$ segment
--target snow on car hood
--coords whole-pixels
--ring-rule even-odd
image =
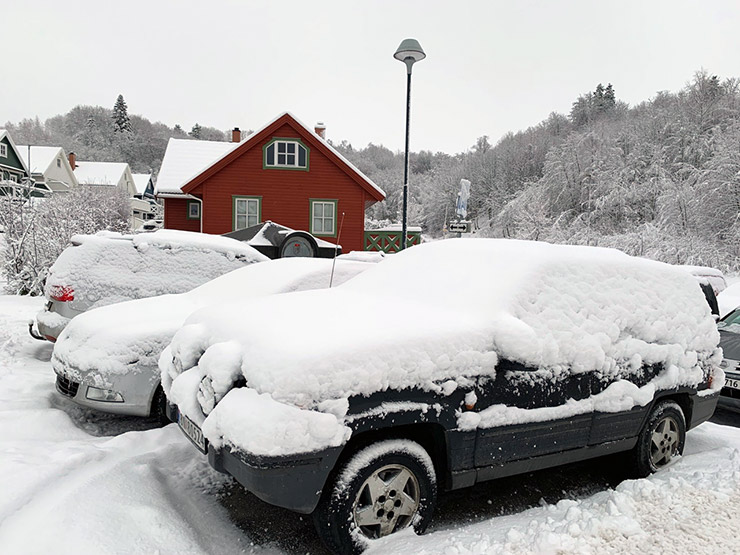
[[[325,259],[290,258],[251,265],[232,271],[186,293],[135,300],[102,307],[86,312],[72,319],[56,342],[52,357],[53,368],[73,379],[100,387],[110,387],[117,376],[130,373],[149,372],[156,368],[160,354],[189,314],[202,307],[220,303],[230,303],[234,297],[244,300],[283,292],[328,287],[333,261]],[[334,283],[340,284],[375,265],[365,262],[337,260],[334,270]],[[160,379],[157,371],[155,378]]]
[[[509,240],[468,239],[442,241],[410,248],[339,288],[273,297],[245,305],[205,309],[190,316],[160,360],[160,370],[176,374],[201,361],[199,372],[219,382],[243,374],[249,387],[278,401],[312,407],[323,401],[384,390],[419,387],[438,391],[440,381],[494,373],[499,356],[532,367],[581,372],[595,370],[611,376],[637,370],[644,364],[662,364],[670,370],[671,384],[697,385],[703,378],[702,367],[719,363],[718,333],[702,292],[692,277],[669,265],[629,256],[616,250]],[[200,355],[224,342],[238,345],[240,356],[212,357],[220,363],[211,365]]]

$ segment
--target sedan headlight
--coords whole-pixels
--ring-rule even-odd
[[[88,385],[86,393],[86,398],[90,400],[109,402],[124,402],[122,395],[116,391],[98,388]]]

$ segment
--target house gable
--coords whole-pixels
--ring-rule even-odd
[[[328,159],[361,188],[367,193],[368,201],[373,202],[385,200],[385,193],[331,147],[290,114],[286,112],[261,130],[252,135],[248,139],[216,161],[209,167],[183,185],[181,189],[183,194],[195,194],[202,193],[202,186],[211,177],[258,146],[266,146],[275,139],[288,139],[299,140],[309,149],[321,154]],[[264,154],[261,147],[258,152],[262,158],[262,167],[267,171],[282,171],[287,168],[280,168],[264,167]]]
[[[3,150],[5,155],[0,157],[0,168],[15,175],[19,174],[26,177],[30,175],[26,166],[15,144],[9,134],[4,130],[0,130],[0,144],[4,146]]]

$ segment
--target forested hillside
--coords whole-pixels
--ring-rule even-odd
[[[738,79],[722,79],[700,70],[680,92],[659,92],[654,98],[632,107],[618,100],[618,85],[601,85],[575,99],[570,115],[552,114],[538,126],[504,136],[493,146],[487,136],[479,137],[467,152],[453,155],[423,151],[411,155],[409,223],[422,226],[427,236],[441,236],[445,223],[454,217],[454,207],[461,177],[472,181],[469,214],[480,236],[507,237],[617,247],[627,252],[670,262],[712,265],[727,270],[740,270],[740,230],[740,89]],[[5,124],[18,143],[58,145],[77,153],[79,159],[128,162],[135,171],[158,170],[169,137],[227,140],[224,132],[195,124],[189,133],[127,113],[121,96],[113,109],[81,106],[44,122],[33,120]],[[370,225],[399,221],[404,154],[373,144],[359,150],[344,140],[334,146],[386,191],[388,199],[369,210]]]
[[[128,108],[122,96],[119,96],[111,110],[98,106],[77,106],[65,114],[49,118],[43,123],[37,119],[25,119],[16,124],[8,122],[4,125],[17,144],[26,144],[46,146],[61,146],[67,153],[75,152],[78,160],[121,162],[127,162],[134,173],[158,172],[169,138],[195,138],[220,141],[227,140],[226,133],[214,128],[201,126],[196,122],[187,134],[178,124],[172,128],[160,122],[153,123],[141,116],[128,114]]]
[[[479,138],[468,152],[452,156],[442,153],[418,152],[410,158],[410,223],[422,225],[426,234],[441,235],[445,221],[452,218],[461,177],[472,181],[468,217],[474,220],[480,236],[516,238],[617,247],[629,253],[675,263],[711,265],[736,272],[740,267],[740,91],[737,79],[721,79],[700,70],[682,91],[658,93],[653,99],[632,107],[620,102],[613,86],[601,87],[576,99],[569,116],[552,113],[547,120],[525,131],[507,134],[493,147],[486,136]],[[387,192],[388,200],[371,208],[371,216],[378,220],[398,220],[403,172],[403,155],[372,144],[358,151],[345,143],[338,148]]]

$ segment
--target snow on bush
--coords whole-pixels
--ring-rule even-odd
[[[63,194],[55,194],[48,198],[24,198],[5,196],[0,197],[0,228],[4,230],[7,246],[4,255],[3,273],[7,281],[6,290],[13,294],[42,294],[49,268],[68,244],[73,235],[83,233],[94,233],[101,230],[124,231],[129,228],[130,202],[126,193],[118,188],[108,187],[79,186]],[[27,196],[32,193],[32,188],[20,193]]]
[[[269,393],[275,401],[311,408],[326,400],[414,387],[443,393],[442,383],[452,380],[462,383],[474,376],[494,376],[501,357],[536,368],[554,377],[567,372],[595,372],[616,383],[600,398],[586,401],[621,410],[643,403],[649,392],[618,382],[648,364],[662,365],[664,371],[650,386],[653,391],[682,385],[697,386],[720,361],[719,338],[710,310],[695,279],[670,265],[631,257],[610,249],[506,240],[446,240],[409,249],[336,289],[285,295],[193,314],[172,341],[170,354],[175,360],[165,363],[187,369],[188,364],[226,340],[241,344],[241,358],[232,358],[234,367],[212,368],[209,372],[233,375],[238,370],[257,393]],[[228,419],[219,412],[229,410],[218,405],[208,418]],[[237,409],[229,417],[239,418]]]

